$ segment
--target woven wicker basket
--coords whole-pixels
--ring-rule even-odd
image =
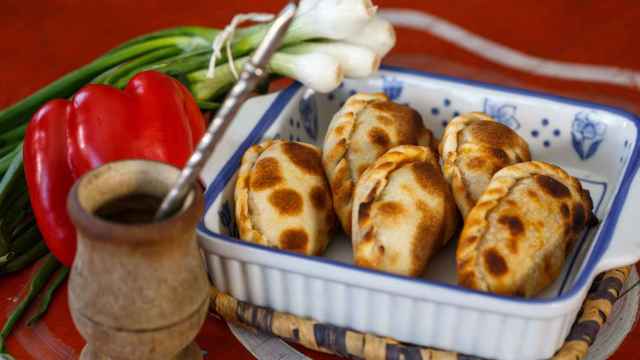
[[[212,308],[225,320],[253,328],[299,344],[313,350],[354,358],[376,359],[455,360],[482,360],[481,358],[457,353],[404,344],[390,338],[384,338],[322,323],[242,302],[211,287]],[[611,312],[614,304],[623,289],[623,285],[631,270],[631,266],[611,270],[602,274],[596,278],[570,332],[563,345],[554,356],[553,360],[579,360],[584,358],[602,326]]]

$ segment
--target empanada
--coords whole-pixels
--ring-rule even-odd
[[[375,161],[358,180],[353,201],[352,241],[354,252],[354,260],[357,265],[394,273],[412,276],[420,275],[424,270],[429,258],[452,237],[460,220],[448,185],[441,173],[435,152],[424,146],[402,145],[391,149]]]
[[[483,113],[467,113],[453,119],[446,128],[440,144],[440,154],[443,161],[443,174],[451,186],[454,197],[461,213],[465,217],[480,197],[495,173],[506,166],[520,162],[531,160],[528,145],[516,132]]]
[[[582,189],[580,182],[558,167],[545,163],[532,161],[516,164],[504,168],[495,174],[489,185],[469,214],[459,240],[456,257],[459,284],[466,287],[500,294],[530,297],[536,294],[550,284],[559,274],[572,244],[591,219],[592,203],[589,193]]]
[[[267,140],[248,149],[243,157],[235,189],[235,210],[238,228],[241,239],[251,242],[310,255],[320,255],[327,247],[330,232],[334,226],[335,216],[329,189],[321,164],[320,151],[312,145],[297,142],[275,141]]]
[[[346,233],[351,234],[351,217],[353,189],[360,175],[381,155],[394,146],[407,144],[437,147],[434,143],[432,133],[426,129],[419,114],[409,107],[392,102],[382,93],[375,94],[357,94],[350,97],[342,108],[336,113],[331,122],[325,138],[322,157],[324,168],[331,187],[335,211]]]

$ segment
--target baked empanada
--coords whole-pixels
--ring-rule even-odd
[[[351,234],[351,217],[353,189],[360,175],[381,155],[394,146],[407,144],[437,147],[434,143],[432,133],[426,129],[419,114],[409,107],[392,102],[382,93],[374,94],[356,94],[349,98],[344,105],[334,116],[329,126],[325,139],[322,157],[324,168],[331,187],[335,211],[346,233]]]
[[[495,174],[489,185],[469,214],[459,240],[456,257],[459,284],[466,287],[501,294],[529,297],[536,294],[550,284],[559,274],[572,244],[591,219],[592,203],[589,193],[582,189],[580,182],[558,167],[545,163],[532,161],[516,164],[504,168]]]
[[[467,113],[453,119],[446,128],[440,144],[440,154],[443,161],[443,174],[451,186],[453,195],[460,211],[465,218],[484,191],[495,173],[506,166],[520,162],[531,160],[528,145],[517,133],[510,128],[496,121],[491,117],[482,113]]]
[[[251,242],[310,255],[320,255],[328,245],[330,232],[334,226],[335,217],[328,185],[322,168],[319,150],[311,145],[297,142],[275,141],[268,140],[249,148],[243,156],[235,189],[235,210],[238,228],[241,239]]]
[[[402,145],[391,149],[375,161],[358,180],[354,194],[352,219],[352,241],[355,263],[360,266],[411,276],[420,275],[424,270],[429,258],[449,240],[455,232],[459,218],[448,184],[442,175],[435,152],[424,146]]]

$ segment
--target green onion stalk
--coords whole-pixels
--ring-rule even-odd
[[[251,54],[263,39],[270,25],[263,23],[236,30],[229,44],[232,58],[228,59],[225,50],[217,60],[213,78],[208,76],[213,41],[222,31],[218,29],[189,26],[166,29],[135,38],[109,51],[92,62],[69,73],[22,100],[0,111],[0,275],[19,271],[45,255],[51,258],[39,232],[29,203],[22,164],[22,142],[29,119],[47,101],[58,98],[68,98],[88,83],[98,83],[124,88],[130,79],[141,71],[154,70],[170,75],[185,84],[192,93],[202,111],[215,112],[226,94],[237,80],[231,67],[239,73]],[[377,71],[381,58],[395,45],[395,36],[390,23],[375,16],[376,9],[370,0],[301,0],[298,12],[282,42],[281,47],[274,55],[269,63],[270,79],[280,76],[292,78],[319,92],[329,92],[336,88],[345,77],[366,77]],[[68,271],[54,271],[51,264],[39,274],[38,282],[32,288],[37,292],[50,282],[36,316],[30,321],[31,325],[43,315],[54,290],[64,281]],[[0,345],[9,333],[11,325],[0,333]],[[14,323],[20,315],[15,313],[8,318]]]

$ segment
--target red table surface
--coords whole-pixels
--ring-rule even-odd
[[[253,11],[277,11],[285,1],[200,1],[196,2],[153,0],[95,0],[91,1],[65,0],[36,1],[32,0],[9,0],[3,2],[0,14],[0,108],[7,106],[133,36],[166,27],[189,24],[220,27],[226,24],[234,13]],[[640,49],[637,45],[640,29],[636,21],[640,16],[640,4],[636,0],[618,1],[563,0],[553,1],[465,0],[453,1],[377,0],[376,4],[384,8],[408,8],[422,10],[458,25],[476,34],[528,54],[555,60],[621,67],[638,71],[640,67]],[[471,78],[509,84],[608,103],[640,114],[640,93],[637,89],[536,76],[495,64],[445,41],[420,31],[398,28],[398,44],[386,61],[391,63]],[[84,343],[72,324],[67,306],[66,286],[56,294],[49,312],[41,323],[30,329],[20,323],[7,343],[9,351],[18,359],[75,359]],[[228,330],[224,322],[209,316],[196,341],[209,353],[209,358],[252,358]],[[17,296],[24,294],[26,283],[34,269],[30,268],[15,275],[3,277],[0,286],[0,313],[2,318],[14,307]],[[611,360],[640,359],[640,327],[636,326]],[[300,349],[313,359],[332,359],[336,357]]]

